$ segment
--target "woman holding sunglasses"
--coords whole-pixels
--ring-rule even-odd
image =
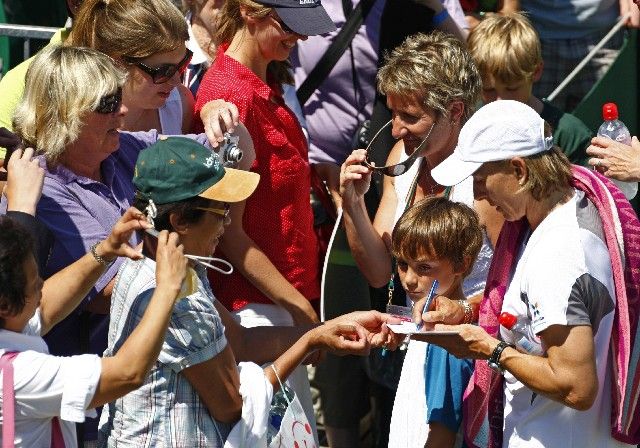
[[[128,70],[128,78],[123,87],[123,101],[128,110],[124,123],[124,129],[131,131],[145,131],[155,129],[164,134],[182,134],[191,131],[193,115],[193,97],[189,89],[181,85],[181,77],[191,60],[192,52],[186,48],[185,43],[189,38],[186,23],[179,10],[169,0],[85,0],[76,17],[70,41],[72,45],[94,48],[108,55]]]
[[[299,325],[317,322],[318,318],[314,307],[320,297],[317,240],[313,230],[313,216],[309,201],[310,181],[310,167],[308,161],[308,145],[295,115],[284,103],[281,87],[282,82],[293,83],[288,68],[288,58],[297,41],[309,35],[324,34],[336,29],[318,0],[271,0],[260,2],[249,0],[227,0],[218,16],[217,31],[214,40],[219,49],[216,59],[204,77],[197,95],[196,113],[211,100],[221,98],[237,105],[241,122],[246,126],[254,142],[257,157],[250,170],[260,174],[263,180],[247,202],[232,205],[230,226],[219,247],[237,270],[230,276],[214,275],[210,277],[214,291],[225,306],[239,315],[242,325]],[[303,368],[293,376],[294,388],[305,405],[309,421],[314,422],[306,372]]]
[[[439,294],[426,316],[428,322],[462,323],[474,321],[484,289],[493,247],[504,219],[485,201],[474,201],[472,180],[466,181],[447,190],[431,178],[431,169],[454,151],[462,126],[472,114],[480,92],[481,80],[477,68],[461,42],[446,34],[435,32],[429,35],[419,34],[408,38],[388,56],[378,75],[378,88],[387,98],[387,104],[392,113],[392,135],[399,140],[390,153],[385,167],[375,167],[368,159],[366,150],[360,149],[353,152],[341,167],[340,186],[345,225],[350,247],[358,266],[373,287],[387,286],[392,276],[391,235],[394,225],[406,209],[426,196],[448,196],[452,201],[466,203],[477,212],[484,230],[483,246],[470,274],[463,283],[465,301],[453,301]],[[416,422],[409,432],[403,430],[406,421],[413,421],[429,412],[424,394],[417,400],[416,391],[425,391],[424,365],[427,347],[425,343],[411,340],[403,365],[402,378],[410,375],[411,381],[402,380],[395,396],[395,403],[391,423],[390,446],[422,446],[427,437],[428,424],[442,424],[435,414]],[[369,218],[364,203],[364,194],[368,190],[372,175],[385,175],[383,194],[373,223]],[[443,396],[441,403],[447,403],[442,409],[449,411],[456,409],[449,396]],[[462,370],[458,361],[451,357],[448,362]],[[445,446],[451,441],[436,441],[433,446]],[[414,310],[422,310],[423,300],[414,305]],[[441,397],[429,396],[436,404]],[[447,356],[441,349],[438,356]],[[430,350],[429,360],[435,359]]]

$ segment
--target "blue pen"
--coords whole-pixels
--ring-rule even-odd
[[[438,281],[434,280],[429,292],[428,296],[422,311],[422,314],[425,314],[428,310],[436,294],[436,290],[438,287]],[[421,322],[417,324],[416,325],[416,330],[420,330],[422,327],[423,323]]]

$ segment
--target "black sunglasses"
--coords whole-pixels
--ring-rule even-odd
[[[95,110],[96,113],[105,114],[111,114],[119,110],[122,102],[122,88],[119,86],[115,93],[107,95],[101,98],[99,103]]]
[[[187,49],[185,55],[181,61],[176,64],[163,64],[155,68],[150,67],[134,58],[126,57],[122,58],[128,62],[136,66],[146,73],[151,77],[154,84],[161,84],[170,80],[177,72],[181,74],[185,71],[191,60],[193,54],[191,50]]]
[[[275,20],[281,28],[283,32],[284,32],[288,34],[298,34],[294,31],[283,22],[282,19],[272,13],[269,16]]]
[[[423,147],[427,141],[431,133],[436,122],[434,121],[425,137],[406,160],[398,164],[380,167],[373,165],[369,158],[369,150],[371,146],[383,129],[384,129],[392,123],[392,119],[382,127],[376,133],[367,146],[366,151],[366,157],[363,164],[373,171],[380,172],[386,176],[393,177],[399,176],[407,172],[419,156]]]

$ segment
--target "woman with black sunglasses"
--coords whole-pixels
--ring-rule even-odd
[[[24,97],[15,114],[15,131],[25,145],[38,149],[40,163],[46,171],[42,197],[37,206],[36,217],[45,224],[53,236],[53,244],[42,276],[47,278],[80,258],[96,243],[105,238],[113,225],[130,205],[134,197],[132,180],[135,162],[140,151],[160,138],[158,132],[122,132],[128,110],[123,101],[126,73],[107,56],[93,49],[67,46],[51,46],[37,55],[28,71]],[[57,325],[46,337],[52,354],[64,356],[90,352],[102,355],[107,341],[106,329],[112,286],[121,261],[109,263],[104,259],[105,271],[78,310]],[[92,427],[85,425],[84,440],[97,438],[97,420]],[[203,134],[187,136],[211,146],[219,135],[212,134],[212,141]],[[235,132],[241,135],[239,146],[245,150],[250,139],[239,126]]]
[[[181,84],[181,76],[191,60],[192,52],[186,48],[185,43],[189,38],[186,23],[179,10],[168,0],[115,0],[107,2],[100,0],[85,0],[76,17],[70,41],[72,45],[94,48],[110,56],[127,70],[128,78],[123,87],[123,101],[128,110],[124,123],[124,129],[131,131],[145,131],[156,129],[165,134],[182,134],[191,131],[193,115],[193,97],[190,91]]]

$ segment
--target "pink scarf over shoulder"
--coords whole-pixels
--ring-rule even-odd
[[[640,443],[640,334],[638,324],[640,309],[640,221],[624,196],[608,179],[596,172],[582,167],[573,166],[573,187],[585,192],[586,196],[597,208],[601,217],[607,246],[611,256],[616,298],[616,307],[611,342],[613,369],[611,428],[612,436],[619,441],[635,444]],[[464,395],[465,440],[469,447],[492,448],[502,447],[503,405],[502,377],[490,369],[485,360],[476,360],[474,374]],[[496,338],[499,331],[498,318],[511,274],[516,264],[515,258],[528,226],[525,220],[514,222],[505,222],[495,249],[480,310],[479,325]]]

